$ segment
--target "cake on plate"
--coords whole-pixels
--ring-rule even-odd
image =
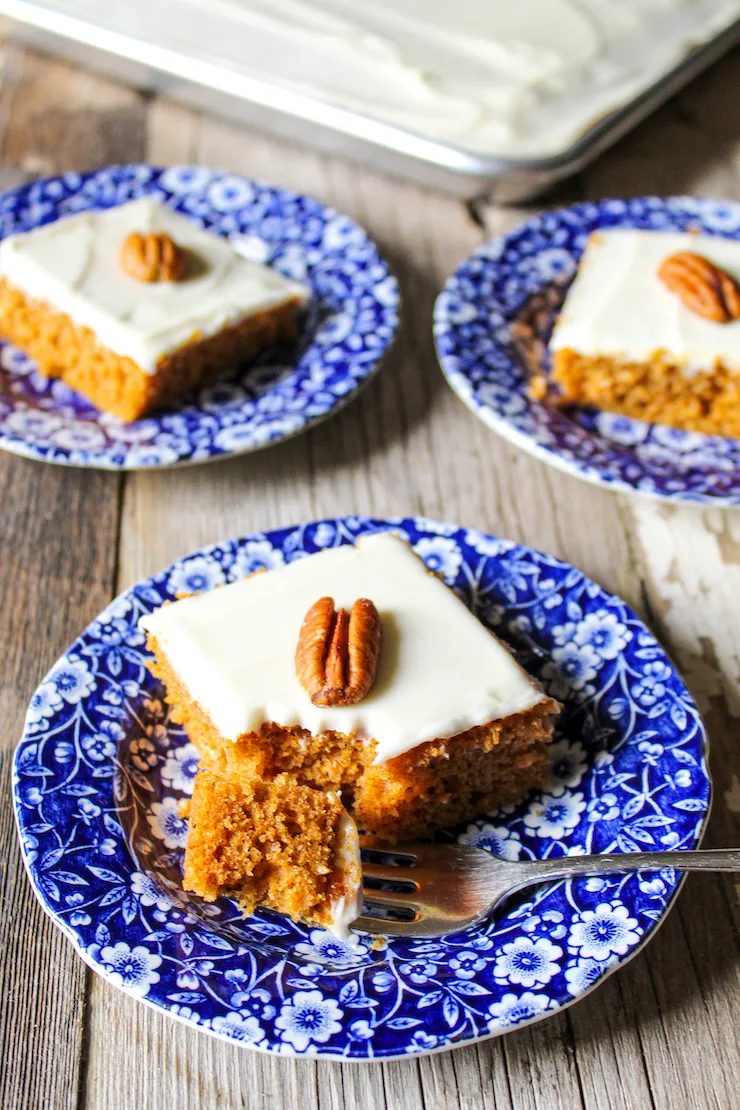
[[[184,392],[205,385],[256,355],[273,342],[294,335],[298,308],[308,300],[308,289],[274,270],[240,256],[228,240],[149,197],[107,209],[84,211],[3,239],[0,245],[0,335],[27,352],[46,376],[60,378],[102,410],[129,422],[177,400]]]
[[[740,437],[740,242],[718,236],[633,229],[604,229],[591,234],[548,345],[552,354],[552,377],[563,403],[590,404],[611,412],[709,434]]]
[[[140,620],[153,655],[152,672],[164,682],[173,720],[181,723],[200,755],[185,862],[185,887],[208,898],[233,893],[247,909],[262,903],[300,918],[329,924],[339,889],[342,908],[355,910],[360,880],[356,859],[347,848],[346,819],[381,844],[423,837],[440,828],[517,800],[544,778],[555,704],[513,658],[510,652],[427,567],[402,538],[382,531],[205,593],[166,604]]]

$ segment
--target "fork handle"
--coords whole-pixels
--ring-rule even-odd
[[[696,850],[601,854],[584,856],[571,856],[535,861],[519,866],[531,868],[532,878],[565,878],[575,875],[591,874],[595,875],[618,871],[659,870],[669,868],[682,871],[740,871],[740,849],[727,848],[711,850]]]

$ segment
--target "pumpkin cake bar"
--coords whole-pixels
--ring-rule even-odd
[[[550,341],[553,363],[552,376],[562,403],[590,404],[607,411],[703,433],[740,437],[740,242],[715,236],[630,229],[599,230],[590,237]]]
[[[209,899],[223,893],[234,895],[249,912],[257,903],[341,930],[359,913],[360,874],[356,835],[348,835],[348,822],[383,843],[428,836],[438,829],[517,800],[543,779],[556,705],[457,597],[397,535],[386,531],[362,538],[356,545],[332,548],[207,593],[168,604],[141,619],[154,660],[150,669],[164,682],[173,720],[182,724],[202,759],[196,778],[184,872],[185,887]]]
[[[198,223],[146,197],[108,209],[81,212],[7,238],[0,243],[0,334],[34,358],[44,376],[61,379],[100,409],[129,422],[174,401],[187,391],[205,385],[257,355],[274,341],[294,335],[297,310],[308,298],[308,290],[272,269],[241,257],[226,238],[201,228]]]

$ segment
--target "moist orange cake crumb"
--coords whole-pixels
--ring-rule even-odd
[[[346,843],[348,818],[337,795],[297,784],[290,776],[280,775],[270,781],[228,781],[204,769],[197,774],[193,792],[183,886],[210,901],[223,894],[234,897],[248,914],[260,905],[285,913],[295,919],[331,924],[338,902],[355,899],[360,876],[357,855]]]
[[[554,352],[552,378],[559,388],[561,403],[591,404],[603,410],[651,422],[661,423],[696,432],[740,438],[740,376],[722,365],[687,376],[682,367],[674,364],[660,352],[650,362],[624,362],[605,357],[588,357],[568,348]]]
[[[208,385],[223,375],[226,369],[244,364],[279,340],[294,338],[297,301],[292,301],[257,315],[206,338],[194,337],[189,343],[160,359],[153,374],[145,372],[130,358],[119,355],[102,345],[90,328],[75,325],[70,317],[41,302],[30,299],[4,279],[0,278],[0,334],[33,358],[45,376],[62,380],[100,409],[127,421],[133,421],[156,409],[171,405],[186,392]]]
[[[208,716],[183,687],[156,638],[149,635],[147,645],[155,657],[149,668],[164,683],[172,720],[182,725],[206,767],[223,778],[246,785],[278,777],[321,790],[338,792],[361,830],[388,844],[421,837],[517,800],[544,781],[547,767],[546,746],[552,735],[552,718],[559,706],[548,698],[524,712],[478,726],[453,737],[426,742],[382,764],[375,764],[376,741],[330,731],[314,735],[302,728],[282,728],[272,723],[232,741],[220,736]]]

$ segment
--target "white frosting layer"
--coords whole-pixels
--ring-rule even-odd
[[[723,325],[707,320],[690,310],[656,276],[661,263],[669,256],[681,250],[701,254],[740,280],[740,242],[706,235],[616,229],[594,233],[587,244],[575,280],[569,290],[550,342],[550,350],[567,348],[588,356],[609,356],[621,361],[647,361],[658,352],[664,352],[688,373],[711,369],[718,360],[730,369],[740,371],[740,321]]]
[[[208,60],[267,78],[308,96],[464,149],[491,155],[538,158],[566,149],[597,120],[632,99],[673,67],[691,47],[708,39],[740,17],[740,0],[421,0],[178,0],[167,7],[179,17],[162,29],[185,50],[201,43],[207,26]],[[114,9],[99,17],[114,25],[118,20]]]
[[[349,889],[335,900],[329,908],[330,918],[325,927],[340,939],[345,940],[350,936],[349,925],[362,913],[363,897],[361,863],[358,832],[356,824],[345,810],[340,818],[334,861],[335,870],[341,873]]]
[[[331,730],[377,740],[376,764],[384,762],[428,740],[450,737],[477,725],[531,708],[546,697],[502,645],[476,618],[446,585],[430,572],[407,544],[389,532],[365,537],[355,546],[339,546],[213,591],[167,605],[142,618],[139,626],[155,636],[176,674],[225,738],[233,740],[272,721],[284,727],[301,726],[315,735]],[[309,607],[322,596],[333,596],[336,606],[350,609],[357,597],[368,597],[376,604],[382,622],[382,645],[376,682],[368,695],[354,706],[325,708],[314,706],[295,675],[295,652],[302,621]]]
[[[149,199],[140,199],[110,209],[72,215],[25,233],[8,237],[0,243],[0,274],[29,297],[46,303],[69,316],[75,324],[93,329],[100,344],[121,356],[130,356],[146,373],[154,373],[160,358],[196,338],[206,337],[253,314],[296,298],[306,301],[309,291],[270,268],[240,257],[225,238],[200,228],[195,222]],[[131,233],[164,232],[194,257],[193,275],[180,282],[143,283],[123,272],[119,259],[122,242]]]

